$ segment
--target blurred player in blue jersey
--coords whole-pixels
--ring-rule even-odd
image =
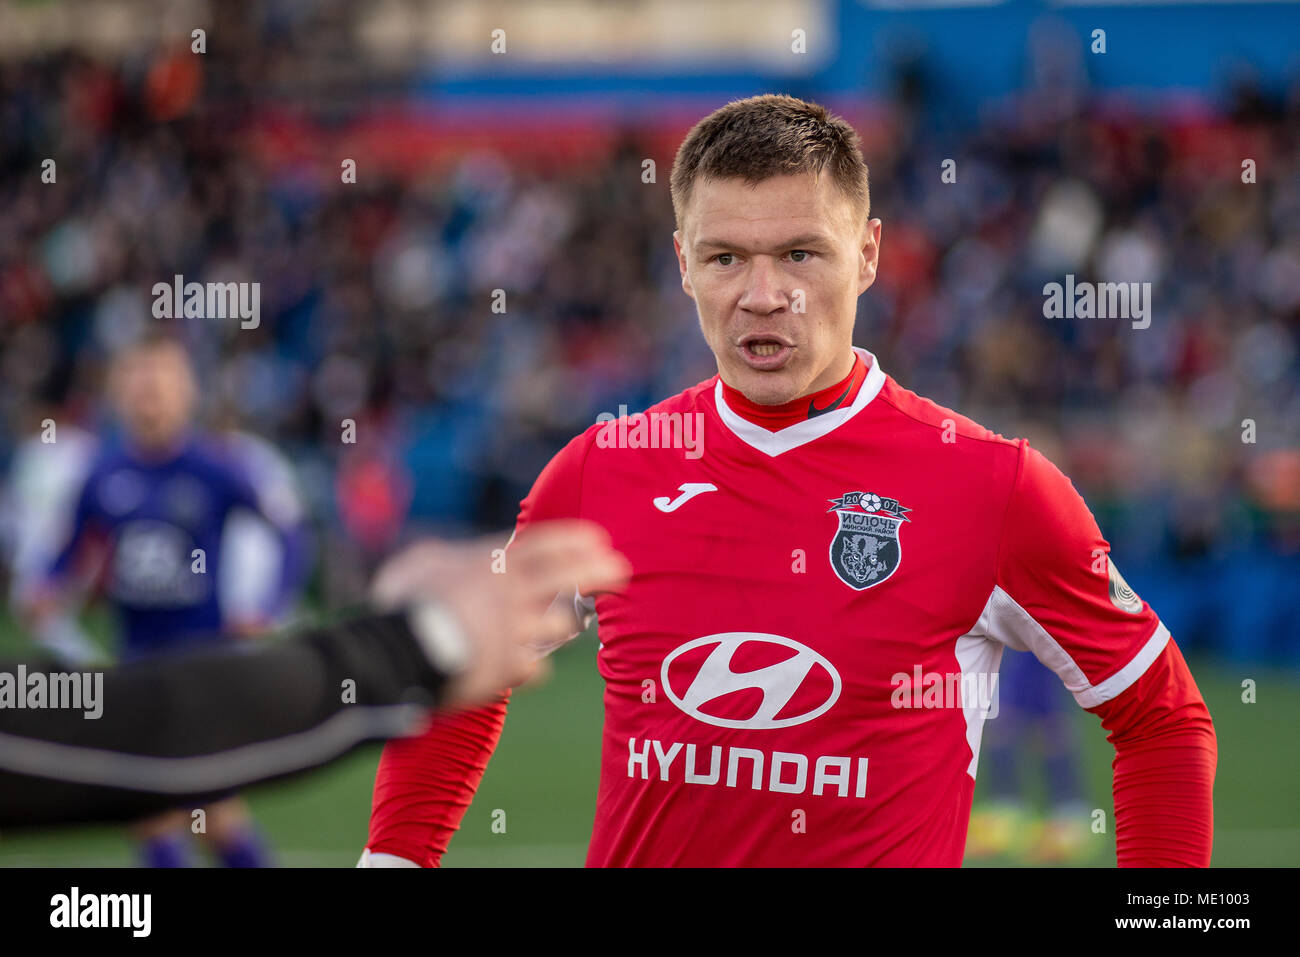
[[[33,590],[28,612],[38,621],[61,608],[65,583],[75,579],[75,569],[95,545],[102,555],[102,587],[119,620],[121,659],[128,661],[224,640],[223,634],[254,635],[261,632],[302,578],[304,543],[301,508],[271,487],[262,491],[251,476],[246,455],[237,454],[229,441],[200,434],[193,425],[197,389],[189,357],[180,341],[155,333],[126,349],[113,362],[109,387],[122,432],[105,440],[81,487],[66,540],[48,566],[43,585]],[[270,576],[277,584],[255,600],[265,615],[252,614],[246,601],[238,620],[230,621],[223,611],[223,575],[231,574],[229,562],[223,561],[228,521],[241,512],[257,516],[280,536],[279,568]],[[203,835],[221,861],[231,867],[264,866],[269,859],[243,802],[232,796],[205,807]],[[188,863],[190,815],[179,809],[141,823],[134,828],[147,866],[184,866]]]

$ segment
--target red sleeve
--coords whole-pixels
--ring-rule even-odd
[[[1010,647],[1030,651],[1057,674],[1082,707],[1092,709],[1126,690],[1160,654],[1170,635],[1149,605],[1130,589],[1110,557],[1110,548],[1088,507],[1067,477],[1041,454],[1022,442],[1018,472],[1006,511],[998,558],[996,585],[990,605],[995,630],[992,636]]]
[[[376,776],[367,846],[371,852],[393,854],[426,867],[436,867],[469,806],[502,732],[509,693],[495,704],[435,718],[426,732],[416,737],[391,741],[385,746]],[[578,516],[582,472],[589,444],[590,431],[570,442],[546,467],[521,505],[516,532],[532,521]]]
[[[581,506],[583,479],[587,459],[598,427],[594,426],[572,440],[552,458],[539,475],[528,495],[521,503],[515,529],[516,533],[533,522],[581,517]]]
[[[1133,592],[1110,559],[1110,549],[1087,506],[1067,478],[1040,454],[1022,442],[1019,470],[1008,504],[998,561],[997,580],[984,619],[988,636],[1018,650],[1030,651],[1059,676],[1080,706],[1100,716],[1116,750],[1113,780],[1118,861],[1121,866],[1207,866],[1212,842],[1212,788],[1217,755],[1215,736],[1209,713],[1178,648],[1150,606]]]
[[[1217,760],[1217,741],[1210,714],[1177,645],[1171,640],[1157,661],[1123,694],[1091,711],[1100,716],[1116,752],[1113,764],[1113,784],[1117,862],[1121,867],[1209,867],[1213,835],[1213,786]]]
[[[469,806],[498,741],[505,720],[507,695],[491,706],[436,717],[426,732],[416,737],[389,741],[383,750],[375,782],[367,847],[374,853],[389,853],[427,867],[436,867]]]

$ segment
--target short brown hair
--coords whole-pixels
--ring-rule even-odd
[[[870,209],[868,169],[861,152],[859,135],[849,123],[815,103],[780,94],[765,94],[731,102],[694,124],[676,154],[669,184],[678,229],[695,184],[700,179],[742,178],[752,185],[774,176],[807,173],[819,174],[825,168],[841,191],[867,219]]]
[[[137,335],[117,348],[115,356],[119,358],[160,350],[174,350],[184,355],[189,362],[190,355],[188,347],[178,334],[170,329],[164,328],[155,319],[153,324],[148,325]]]

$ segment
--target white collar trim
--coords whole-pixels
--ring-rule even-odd
[[[855,346],[853,351],[868,363],[867,375],[853,403],[849,406],[789,426],[776,432],[772,432],[745,419],[729,408],[724,399],[723,383],[720,378],[715,387],[715,403],[723,423],[742,441],[769,456],[775,456],[805,444],[830,433],[856,415],[874,399],[883,386],[886,378],[874,355]]]

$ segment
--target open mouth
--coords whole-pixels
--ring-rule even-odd
[[[739,348],[747,363],[753,368],[768,371],[782,367],[789,359],[794,351],[794,346],[783,339],[754,334],[742,340]]]

